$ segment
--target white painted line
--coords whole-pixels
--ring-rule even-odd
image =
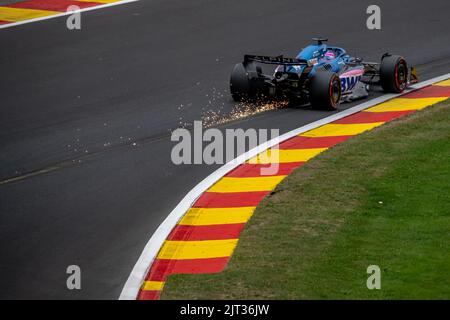
[[[159,251],[163,243],[177,223],[201,194],[208,189],[221,178],[239,165],[267,149],[297,135],[345,117],[404,94],[424,87],[436,82],[442,81],[450,78],[450,73],[410,86],[410,89],[400,94],[387,94],[319,120],[293,130],[262,144],[230,161],[219,168],[194,187],[170,213],[150,238],[124,286],[119,299],[122,300],[135,300],[146,275],[152,263]]]
[[[32,19],[14,22],[2,25],[0,25],[0,29],[2,29],[9,28],[14,26],[26,24],[49,19],[56,18],[68,15],[71,15],[76,12],[83,12],[101,9],[108,7],[116,6],[128,3],[140,1],[138,0],[119,0],[118,2],[103,4],[96,6],[84,8],[81,9],[76,11],[62,12],[59,14],[51,15]],[[92,1],[95,2],[95,0]]]

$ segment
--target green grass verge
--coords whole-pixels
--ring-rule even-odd
[[[214,275],[178,275],[169,277],[161,299],[450,299],[450,101],[447,101],[360,135],[325,152],[294,172],[278,186],[275,193],[263,201],[242,234],[237,248],[227,268],[223,273]],[[378,265],[381,269],[381,290],[368,290],[366,285],[368,265]]]

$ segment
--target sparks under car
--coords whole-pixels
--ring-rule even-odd
[[[373,85],[381,86],[385,92],[394,93],[400,93],[411,83],[416,83],[417,79],[414,68],[408,68],[407,62],[402,56],[385,53],[382,57],[380,63],[366,62],[361,58],[350,56],[343,48],[326,45],[327,38],[313,38],[316,43],[308,46],[299,53],[296,58],[289,58],[281,56],[275,56],[245,55],[242,63],[236,64],[232,72],[230,82],[230,91],[234,101],[249,101],[269,99],[286,99],[298,105],[310,103],[314,108],[336,110],[341,102],[367,97],[369,91]],[[272,74],[264,74],[260,64],[277,65]]]

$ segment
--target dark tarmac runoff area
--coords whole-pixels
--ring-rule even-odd
[[[67,30],[65,17],[0,29],[0,275],[0,299],[117,299],[126,280],[149,238],[169,213],[190,189],[218,167],[214,165],[174,165],[171,160],[170,132],[182,124],[188,126],[210,112],[227,114],[236,107],[228,92],[230,71],[245,53],[294,56],[316,36],[324,36],[330,39],[329,43],[343,47],[350,53],[370,61],[379,61],[384,52],[403,54],[410,64],[417,66],[419,78],[424,80],[450,72],[450,1],[444,0],[416,1],[378,1],[381,11],[381,30],[368,30],[366,26],[366,10],[372,1],[271,1],[142,0],[137,2],[82,13],[81,30]],[[306,108],[283,108],[259,113],[220,125],[219,128],[277,128],[283,133],[332,114],[326,111],[316,111]],[[82,290],[68,290],[66,268],[70,265],[79,265],[82,273]],[[341,110],[357,105],[360,101],[341,105]],[[381,95],[375,91],[370,98]]]

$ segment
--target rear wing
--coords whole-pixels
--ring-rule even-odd
[[[307,60],[292,58],[284,57],[283,55],[277,56],[271,56],[251,55],[245,55],[244,58],[244,64],[248,63],[249,62],[256,62],[265,64],[282,65],[288,66],[303,65],[308,65],[308,64]]]

